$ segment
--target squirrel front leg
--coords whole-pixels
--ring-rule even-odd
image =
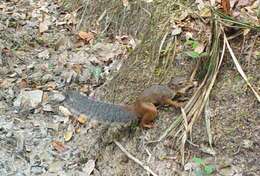
[[[166,98],[163,100],[163,104],[166,105],[168,105],[174,107],[178,107],[176,108],[181,107],[184,106],[182,105],[184,104],[177,101],[171,100],[170,98]]]

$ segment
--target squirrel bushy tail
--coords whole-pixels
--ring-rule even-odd
[[[127,110],[127,109],[122,106],[103,102],[94,100],[75,91],[68,91],[64,93],[66,97],[64,101],[65,106],[71,111],[77,115],[82,114],[86,115],[88,118],[93,119],[98,121],[117,122],[127,122],[132,121],[137,119],[136,115],[132,112]]]

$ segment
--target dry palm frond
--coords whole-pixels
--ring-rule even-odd
[[[202,82],[194,94],[184,108],[182,112],[182,116],[178,116],[174,122],[170,125],[160,137],[157,141],[151,141],[154,142],[158,142],[164,139],[170,133],[172,133],[179,137],[177,140],[181,145],[180,149],[182,157],[182,162],[184,165],[184,148],[187,138],[187,134],[191,132],[194,123],[198,119],[202,112],[209,98],[210,93],[214,84],[219,70],[224,56],[225,44],[224,44],[221,58],[219,57],[220,35],[219,21],[213,19],[212,27],[212,31],[211,46],[209,49],[209,54],[207,71],[205,76]]]
[[[220,30],[219,25],[217,20],[213,20],[212,26],[212,30],[211,47],[209,50],[210,56],[209,54],[207,72],[204,78],[204,79],[198,89],[185,107],[184,110],[186,114],[188,122],[189,122],[187,129],[184,129],[183,124],[180,129],[181,129],[182,134],[179,136],[178,141],[182,141],[182,143],[185,143],[187,138],[186,136],[187,132],[192,132],[192,128],[195,121],[199,118],[202,113],[209,98],[209,96],[214,84],[221,65],[224,55],[225,47],[225,43],[223,47],[222,55],[223,56],[219,57],[220,39]],[[184,147],[184,144],[180,146]],[[180,149],[183,150],[185,149]]]
[[[226,26],[238,28],[242,28],[251,29],[258,31],[260,31],[260,25],[254,24],[247,22],[238,21],[238,20],[231,16],[229,16],[225,14],[218,10],[216,10],[212,8],[212,10],[214,13],[218,18],[218,20]]]

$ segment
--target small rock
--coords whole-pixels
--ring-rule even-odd
[[[49,112],[53,112],[53,109],[50,104],[45,104],[47,105],[43,105],[43,111]]]
[[[31,172],[36,175],[39,175],[43,173],[43,168],[40,166],[32,166],[31,168]]]
[[[16,99],[13,104],[15,107],[19,107],[24,106],[22,107],[28,106],[34,108],[36,108],[42,101],[43,93],[44,92],[40,90],[26,91],[22,90],[18,97]]]
[[[62,123],[67,124],[69,121],[69,117],[67,116],[66,118],[65,116],[53,115],[54,123]]]
[[[95,167],[95,160],[90,160],[85,164],[85,168],[84,166],[83,170],[85,174],[85,176],[89,176],[93,171]]]
[[[58,103],[62,102],[65,98],[65,97],[62,93],[56,92],[52,93],[49,95],[49,100],[54,103]]]
[[[56,162],[51,163],[48,168],[48,171],[51,173],[57,173],[57,172],[62,170],[64,163],[60,161],[56,161]]]
[[[48,123],[47,126],[48,129],[53,129],[54,131],[58,131],[59,127],[59,124],[57,123]]]
[[[65,116],[72,116],[72,114],[67,108],[63,106],[59,106],[59,111]]]
[[[13,97],[15,96],[14,93],[13,89],[10,87],[8,90],[8,97],[14,98]]]

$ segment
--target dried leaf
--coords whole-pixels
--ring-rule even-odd
[[[66,150],[66,149],[65,145],[61,142],[57,141],[52,141],[52,143],[51,143],[53,148],[59,152],[62,152]]]
[[[68,131],[67,132],[66,131],[64,135],[64,139],[66,142],[70,141],[73,135],[73,132],[72,131]]]
[[[209,7],[207,6],[208,7],[203,7],[200,11],[199,13],[201,17],[206,17],[204,18],[209,17],[211,16],[211,11]]]
[[[84,124],[85,124],[87,120],[87,116],[83,114],[80,114],[77,120],[78,120],[79,123]]]
[[[76,128],[75,131],[76,133],[80,133],[80,128]]]
[[[86,43],[90,43],[94,38],[94,34],[92,32],[88,32],[80,31],[78,34],[80,38],[86,42]]]
[[[221,0],[221,6],[225,14],[230,15],[230,1],[228,0]]]

